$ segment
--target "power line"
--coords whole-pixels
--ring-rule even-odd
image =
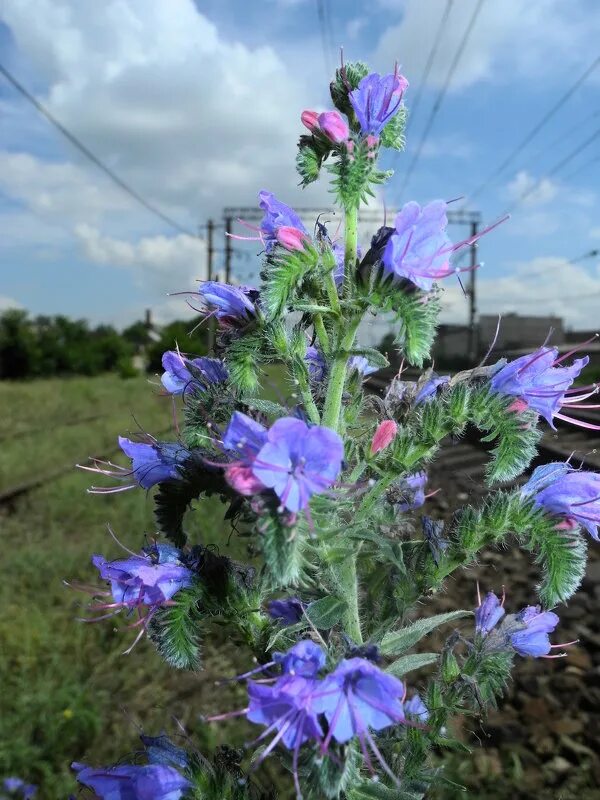
[[[419,160],[424,145],[432,128],[435,119],[440,109],[455,72],[466,47],[484,2],[484,0],[479,0],[466,28],[462,39],[456,52],[447,74],[443,85],[435,101],[414,156],[404,176],[404,179],[400,188],[400,196],[403,193]]]
[[[593,164],[597,163],[600,159],[600,155],[597,155],[592,158],[586,161],[566,176],[565,175],[564,181],[569,181],[585,170]]]
[[[537,189],[541,186],[542,182],[549,179],[555,175],[565,166],[569,163],[581,152],[600,136],[600,127],[595,132],[566,156],[562,159],[547,173],[522,193],[508,209],[505,213],[509,213],[511,211],[533,193]]]
[[[540,274],[545,274],[548,269],[562,268],[569,265],[573,265],[587,259],[596,257],[600,254],[600,250],[594,249],[577,257],[556,264],[543,266],[537,269],[533,269],[526,272],[508,276],[506,277],[517,277],[522,279],[526,279],[530,277],[534,277]]]
[[[506,168],[533,139],[539,132],[593,72],[600,63],[600,56],[598,56],[586,70],[577,79],[559,99],[543,116],[526,135],[520,143],[509,154],[501,163],[473,192],[468,195],[468,201],[472,200],[480,194],[503,173]]]
[[[406,126],[406,133],[407,133],[413,121],[432,67],[440,44],[441,40],[454,0],[447,0],[446,6],[440,20],[433,44],[428,57],[416,94],[412,103]]]
[[[195,233],[181,225],[142,197],[138,192],[122,179],[61,123],[0,63],[0,72],[19,93],[29,102],[75,147],[87,158],[91,161],[117,185],[125,192],[148,211],[179,232],[194,238],[198,238]]]
[[[326,13],[326,5],[325,0],[316,0],[317,12],[321,34],[321,38],[323,53],[325,68],[328,81],[331,73],[331,69],[329,46],[327,30]]]

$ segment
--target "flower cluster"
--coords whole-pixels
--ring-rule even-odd
[[[555,613],[542,610],[539,605],[526,607],[516,614],[505,615],[504,598],[500,599],[492,592],[488,592],[475,611],[476,635],[485,641],[485,646],[490,650],[508,650],[524,656],[552,658],[566,655],[549,656],[551,650],[567,646],[574,643],[551,644],[549,634],[553,632],[559,623],[559,618]]]
[[[232,417],[223,437],[222,448],[237,459],[225,468],[227,480],[234,489],[244,495],[258,494],[265,489],[272,489],[280,500],[282,507],[293,513],[305,509],[312,495],[321,493],[332,485],[340,473],[343,456],[343,442],[336,432],[321,426],[309,426],[300,419],[289,417],[279,419],[268,429],[246,415],[236,411]]]
[[[37,793],[37,787],[32,784],[28,784],[20,778],[16,777],[7,777],[2,782],[2,789],[4,793],[0,794],[0,800],[7,800],[10,798],[22,798],[22,800],[31,800]]]
[[[397,780],[384,758],[372,734],[399,724],[417,724],[414,720],[426,720],[429,712],[417,694],[406,703],[406,687],[402,681],[384,672],[373,662],[361,657],[345,658],[323,677],[318,676],[326,667],[326,655],[322,648],[310,640],[302,640],[285,653],[275,653],[272,661],[239,678],[245,678],[276,666],[281,667],[281,674],[269,683],[248,681],[248,706],[242,711],[210,718],[214,720],[244,714],[249,721],[267,727],[259,742],[273,732],[273,738],[261,754],[260,762],[280,743],[293,752],[293,771],[297,792],[301,796],[298,774],[299,749],[308,742],[315,742],[321,754],[328,754],[332,740],[342,745],[357,738],[367,767],[374,773],[369,750],[393,781]]]
[[[172,766],[161,764],[137,765],[127,765],[99,768],[90,767],[75,761],[72,765],[79,783],[93,790],[96,796],[102,800],[179,800],[185,796],[192,785],[189,780],[184,777]]]

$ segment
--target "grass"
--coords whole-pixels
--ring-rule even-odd
[[[215,692],[214,679],[239,672],[248,657],[218,629],[210,632],[211,642],[205,646],[205,671],[198,675],[175,672],[163,664],[149,641],[141,641],[130,656],[120,655],[136,635],[109,621],[88,625],[76,621],[87,598],[64,586],[63,579],[97,582],[89,557],[96,551],[112,559],[124,554],[106,532],[108,521],[125,545],[135,550],[143,543],[143,535],[154,533],[151,497],[138,490],[102,497],[85,495],[92,476],[73,470],[21,498],[12,509],[0,510],[3,574],[0,584],[2,658],[0,666],[0,778],[16,774],[40,786],[39,800],[54,800],[76,790],[69,765],[75,759],[97,765],[115,763],[135,750],[140,726],[150,734],[178,731],[173,715],[202,743],[213,743],[226,729],[201,723],[198,715],[242,707],[243,693],[239,686],[224,687]],[[3,440],[0,450],[0,490],[36,474],[81,461],[89,454],[105,453],[114,446],[116,435],[137,428],[131,412],[146,430],[164,432],[172,423],[170,400],[160,397],[144,379],[123,380],[110,376],[100,378],[41,381],[0,386],[0,403],[5,410],[0,437],[36,429],[36,433]],[[229,526],[223,523],[223,509],[218,503],[201,502],[191,518],[197,541],[216,543],[222,552],[238,557],[244,554],[236,537],[227,545]],[[239,743],[252,732],[238,722],[225,732]],[[76,420],[95,412],[107,415],[96,422],[80,423]]]

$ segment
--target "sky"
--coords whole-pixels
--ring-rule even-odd
[[[450,207],[479,211],[489,224],[511,208],[511,219],[484,238],[479,247],[478,306],[482,313],[512,312],[561,315],[571,329],[594,329],[600,318],[600,257],[583,257],[600,247],[600,62],[560,108],[499,175],[496,171],[556,102],[600,56],[600,4],[592,0],[344,0],[82,0],[3,0],[0,15],[0,61],[65,127],[148,202],[189,233],[174,228],[129,197],[57,131],[0,75],[0,309],[17,306],[38,314],[62,314],[125,326],[151,308],[158,322],[186,315],[185,296],[167,294],[192,290],[206,275],[206,252],[202,227],[210,217],[220,222],[224,206],[256,206],[258,190],[269,189],[290,205],[331,208],[325,180],[302,191],[293,165],[302,109],[328,109],[328,85],[343,45],[346,60],[363,60],[380,73],[391,72],[397,60],[410,85],[405,98],[410,120],[405,153],[386,155],[385,165],[397,172],[372,205],[382,213],[410,200],[463,197]],[[443,321],[465,322],[468,304],[454,277],[445,282]],[[258,270],[257,247],[237,243],[233,266],[237,279],[250,282]],[[478,8],[472,31],[447,82],[469,23]],[[223,266],[223,232],[217,231],[216,268]],[[439,44],[426,81],[423,74],[439,29]],[[455,242],[468,234],[465,228],[450,227]],[[407,184],[405,175],[418,153]]]

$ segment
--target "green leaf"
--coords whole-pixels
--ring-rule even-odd
[[[379,782],[372,781],[361,783],[349,789],[347,793],[348,800],[420,800],[424,797],[423,793],[417,793],[404,790],[400,788],[390,788]]]
[[[267,320],[271,321],[281,316],[295,298],[306,273],[317,268],[319,258],[318,253],[312,245],[306,244],[302,251],[287,251],[280,247],[276,248],[274,252],[268,259],[264,275],[265,279],[262,301]]]
[[[297,584],[300,580],[304,563],[302,554],[304,543],[304,537],[299,526],[293,527],[286,525],[283,516],[274,508],[262,515],[257,528],[261,536],[263,555],[267,568],[276,584],[280,587]]]
[[[426,635],[441,625],[472,615],[472,611],[467,611],[461,610],[435,615],[431,617],[422,619],[405,628],[385,634],[380,646],[381,652],[385,655],[393,655],[402,653],[411,647],[419,641]]]
[[[258,398],[252,397],[244,400],[245,405],[250,409],[258,411],[268,416],[276,419],[289,414],[289,409],[286,408],[278,403]]]
[[[202,597],[202,587],[199,581],[195,584],[176,593],[173,599],[174,605],[159,609],[152,618],[148,626],[148,635],[156,646],[159,653],[169,665],[178,669],[184,669],[196,671],[201,668],[200,653],[200,633],[201,619],[200,604]]]
[[[306,610],[307,615],[315,627],[319,629],[326,630],[332,627],[340,621],[348,607],[346,601],[334,596],[328,596],[315,601],[309,604]]]
[[[400,657],[387,667],[385,671],[397,677],[401,677],[409,672],[413,671],[437,662],[439,659],[439,654],[433,653],[417,653]]]

